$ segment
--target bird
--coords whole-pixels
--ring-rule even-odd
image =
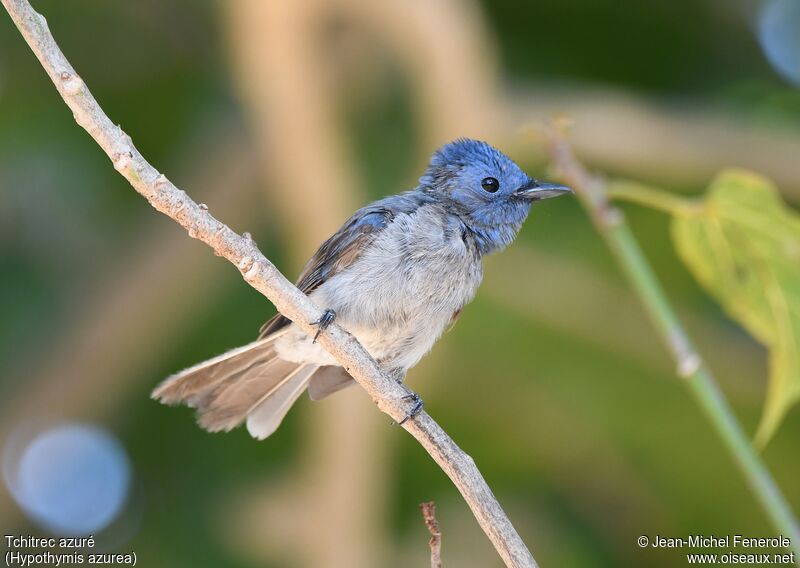
[[[196,409],[199,426],[211,432],[229,431],[243,423],[252,437],[263,440],[274,433],[296,400],[306,389],[311,400],[320,400],[354,383],[354,379],[315,340],[334,321],[355,336],[386,373],[402,384],[408,371],[425,355],[444,332],[449,329],[475,295],[483,276],[483,258],[512,244],[534,203],[573,192],[565,186],[542,182],[527,175],[512,159],[486,142],[462,137],[436,149],[415,189],[381,199],[356,211],[313,255],[303,269],[296,285],[323,311],[313,338],[280,313],[263,325],[256,340],[170,376],[154,389],[151,397],[165,404],[183,404]],[[413,418],[422,408],[422,400],[409,390],[416,403],[404,420]]]

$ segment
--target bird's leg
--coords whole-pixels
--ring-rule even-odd
[[[406,386],[403,382],[406,373],[404,369],[400,368],[396,368],[389,371],[388,374],[397,381],[407,394],[402,397],[402,400],[412,401],[413,405],[406,415],[398,424],[402,425],[419,414],[423,409],[424,403],[420,396]]]
[[[409,420],[414,418],[422,412],[424,406],[424,402],[416,392],[412,391],[406,387],[408,394],[403,397],[403,400],[409,400],[413,402],[412,408],[408,411],[406,415],[399,423],[401,426]]]
[[[336,312],[330,308],[326,308],[318,320],[310,323],[310,325],[317,325],[318,327],[316,334],[314,336],[312,343],[316,343],[317,340],[321,333],[335,320],[336,316]]]

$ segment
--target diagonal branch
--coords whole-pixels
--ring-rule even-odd
[[[108,118],[56,44],[45,19],[33,9],[27,0],[1,0],[4,6],[72,112],[77,123],[87,131],[112,161],[114,167],[156,209],[179,223],[191,236],[209,245],[217,255],[224,257],[238,268],[247,283],[267,297],[279,311],[310,333],[314,330],[309,323],[319,319],[321,310],[282,275],[260,251],[247,232],[241,236],[212,216],[206,206],[196,203],[147,162],[134,146],[130,137]],[[413,435],[454,483],[507,566],[512,567],[536,567],[535,561],[499,504],[474,463],[427,413],[423,412],[402,426]],[[406,390],[383,372],[357,340],[339,326],[333,325],[318,340],[370,395],[380,410],[399,422],[410,408]]]

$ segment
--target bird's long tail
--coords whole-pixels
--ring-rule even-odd
[[[166,379],[153,392],[151,397],[165,404],[184,404],[197,409],[199,425],[210,431],[229,431],[246,420],[248,430],[253,437],[263,440],[276,430],[295,401],[306,389],[310,379],[318,367],[312,364],[294,363],[280,359],[275,352],[274,341],[287,330],[281,330],[269,336],[189,368]]]

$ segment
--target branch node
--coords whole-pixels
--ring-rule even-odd
[[[243,275],[244,279],[248,281],[252,280],[256,278],[260,271],[260,267],[259,263],[254,262],[251,266]]]
[[[248,273],[254,263],[254,259],[249,256],[244,256],[239,262],[237,266],[242,273]]]
[[[77,94],[83,86],[83,82],[80,77],[67,71],[65,71],[60,74],[61,85],[64,93],[71,96]]]
[[[200,209],[204,211],[208,211],[208,207],[207,204],[203,203],[199,203],[198,205],[199,209]]]
[[[677,374],[682,378],[687,379],[694,375],[698,371],[702,364],[702,358],[696,353],[689,353],[679,359],[677,367]]]
[[[133,156],[132,152],[129,151],[125,152],[120,152],[114,153],[112,157],[113,167],[118,171],[122,172],[131,164]]]
[[[117,124],[117,129],[118,133],[122,139],[126,140],[129,144],[132,144],[132,138],[127,133],[122,130],[121,124]]]
[[[162,172],[156,179],[154,183],[155,188],[160,190],[163,186],[169,183],[167,178],[166,177]]]
[[[618,208],[607,206],[601,210],[601,216],[600,218],[604,225],[608,227],[615,227],[621,225],[624,220],[624,215]]]

